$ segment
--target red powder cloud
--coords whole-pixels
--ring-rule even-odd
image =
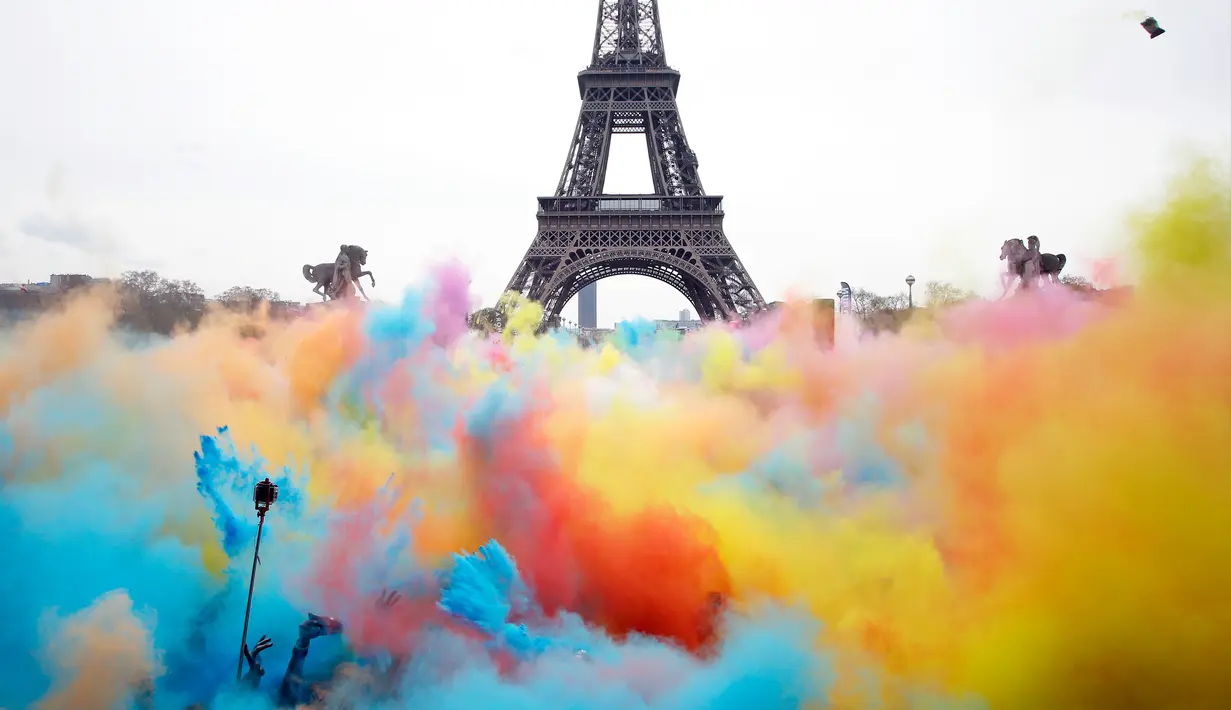
[[[713,637],[714,594],[727,595],[731,589],[728,575],[713,544],[713,532],[704,520],[669,507],[652,508],[630,515],[617,515],[596,491],[582,486],[558,467],[532,413],[501,426],[490,451],[486,443],[462,438],[462,459],[479,497],[478,505],[494,537],[511,552],[547,614],[569,609],[617,636],[635,632],[673,639],[688,650],[700,650]]]

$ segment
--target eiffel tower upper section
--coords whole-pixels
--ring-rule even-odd
[[[600,0],[591,65],[578,75],[583,117],[605,107],[644,101],[650,110],[676,111],[675,98],[680,82],[680,73],[667,65],[657,0]],[[610,130],[597,130],[598,115],[588,116],[593,119],[579,129],[556,191],[556,196],[590,196],[602,194],[610,145],[610,133],[647,133],[646,118],[641,112],[620,112],[611,123]],[[670,127],[677,128],[674,141],[665,141],[657,162],[650,163],[656,195],[703,195],[695,154],[689,150],[677,117]],[[648,145],[653,160],[655,146]]]
[[[546,323],[556,319],[564,305],[584,287],[611,275],[640,274],[667,283],[684,295],[701,318],[743,318],[765,307],[764,301],[723,232],[722,196],[706,196],[698,171],[698,160],[687,141],[676,100],[681,74],[667,65],[657,0],[600,0],[591,64],[577,76],[582,105],[570,149],[554,197],[539,197],[538,232],[507,288],[544,305]],[[645,135],[654,195],[606,195],[603,190],[613,134],[638,133]]]

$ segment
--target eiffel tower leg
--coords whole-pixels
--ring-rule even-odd
[[[579,117],[572,146],[557,188],[557,195],[568,196],[591,196],[601,191],[608,162],[611,133],[612,112],[601,108],[596,109],[583,105]]]
[[[557,195],[587,197],[601,191],[609,156],[612,114],[606,107],[598,107],[582,105],[570,150],[557,187]],[[543,246],[542,241],[545,236],[540,229],[540,234],[527,251],[505,290],[515,292],[536,301],[541,300],[542,287],[554,274],[563,251],[559,246]]]
[[[659,172],[664,176],[664,185],[660,194],[676,196],[705,195],[698,171],[699,166],[695,153],[689,148],[676,103],[672,101],[658,103],[662,108],[650,111],[647,123],[647,140],[651,147],[651,160],[657,159]]]

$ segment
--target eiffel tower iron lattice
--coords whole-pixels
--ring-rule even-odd
[[[543,305],[545,326],[557,323],[563,306],[589,284],[611,276],[631,274],[654,278],[680,291],[702,319],[740,319],[764,308],[766,303],[723,232],[722,196],[706,195],[699,175],[697,157],[687,142],[676,100],[681,74],[666,64],[657,0],[600,0],[591,64],[577,76],[582,105],[566,163],[554,196],[538,198],[538,232],[506,288]],[[603,193],[612,135],[627,133],[644,133],[654,189],[653,195],[607,195]]]

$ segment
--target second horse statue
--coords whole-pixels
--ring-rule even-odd
[[[321,296],[322,301],[354,296],[349,287],[353,283],[366,300],[367,296],[359,280],[363,276],[369,276],[373,288],[375,284],[374,275],[369,271],[361,270],[366,264],[368,251],[359,245],[341,245],[338,258],[333,262],[326,262],[315,265],[304,264],[302,268],[304,278],[315,285],[313,292]],[[340,262],[345,269],[340,280],[335,280],[336,270]]]
[[[1002,275],[1003,292],[1001,298],[1007,296],[1015,280],[1020,280],[1021,289],[1032,289],[1040,279],[1046,282],[1057,283],[1061,272],[1066,264],[1066,256],[1062,254],[1041,253],[1039,238],[1033,235],[1028,238],[1030,247],[1019,238],[1004,240],[999,259],[1006,262],[1006,271]]]

